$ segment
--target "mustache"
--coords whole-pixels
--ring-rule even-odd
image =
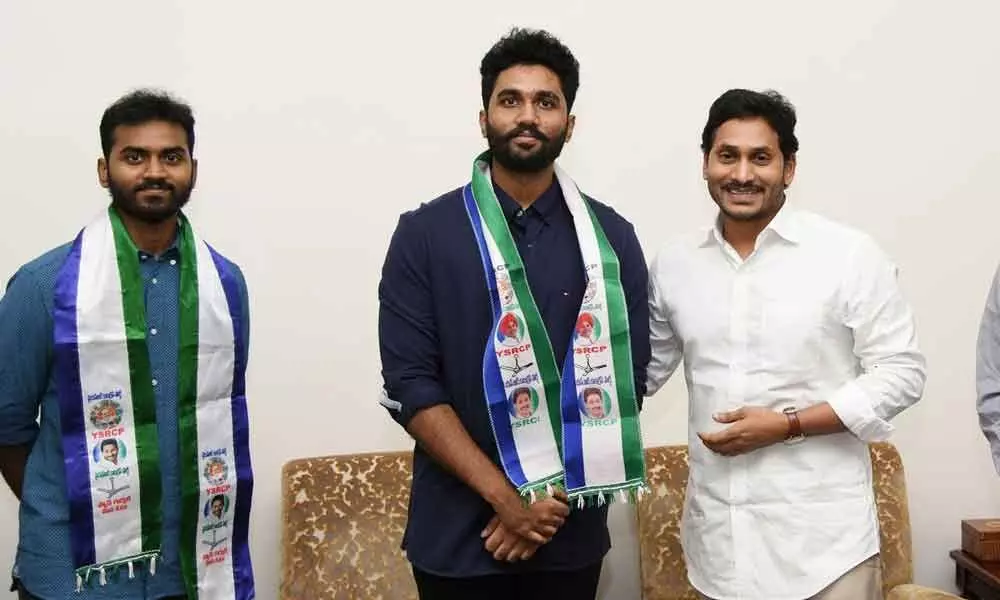
[[[173,185],[164,179],[148,179],[143,181],[132,190],[137,193],[146,190],[161,190],[173,192],[175,189]]]
[[[754,184],[740,183],[733,182],[723,185],[723,190],[733,193],[758,193],[763,191],[762,187]]]
[[[504,141],[509,142],[521,135],[527,135],[543,142],[549,141],[548,136],[544,135],[541,131],[534,126],[530,125],[525,126],[520,126],[504,136]]]

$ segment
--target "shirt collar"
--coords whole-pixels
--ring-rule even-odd
[[[180,227],[178,227],[170,246],[161,253],[158,258],[167,258],[178,259],[180,258],[179,244],[179,235]],[[153,255],[138,248],[137,250],[140,261],[144,261],[153,258],[157,258]]]
[[[776,235],[786,241],[796,245],[802,243],[802,230],[798,212],[790,206],[786,200],[775,216],[757,238],[762,239],[770,235]],[[702,245],[715,244],[723,245],[726,243],[722,232],[721,215],[718,215],[712,226],[706,230],[706,237]]]
[[[786,200],[778,212],[765,229],[765,231],[770,230],[786,241],[795,244],[800,244],[802,241],[802,236],[801,225],[798,213],[794,208],[789,206]]]
[[[556,178],[553,176],[552,184],[526,209],[522,211],[526,213],[537,213],[546,223],[561,203],[563,197],[561,189]],[[508,223],[522,212],[521,206],[493,181],[493,187]]]

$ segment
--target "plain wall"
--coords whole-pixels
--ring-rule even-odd
[[[960,518],[997,516],[1000,487],[975,415],[974,354],[977,325],[1000,250],[995,236],[1000,139],[997,112],[1000,4],[984,1],[710,2],[532,2],[474,3],[458,0],[365,3],[182,1],[152,3],[3,0],[0,4],[0,174],[3,180],[0,279],[44,250],[69,240],[108,200],[96,180],[99,117],[106,105],[133,86],[164,86],[192,103],[196,111],[200,178],[189,211],[202,235],[244,268],[251,293],[252,330],[249,395],[256,480],[251,537],[260,599],[276,598],[279,580],[280,467],[289,458],[410,447],[410,441],[376,402],[380,380],[376,333],[377,285],[386,245],[400,213],[464,183],[483,144],[476,124],[480,102],[478,63],[489,46],[513,24],[548,28],[570,46],[582,64],[576,135],[560,161],[586,192],[612,205],[635,224],[648,259],[665,238],[708,224],[713,212],[700,173],[699,137],[710,102],[727,87],[778,88],[799,108],[801,152],[789,201],[867,230],[899,264],[902,288],[913,306],[930,369],[925,398],[897,420],[896,442],[907,467],[917,582],[951,590],[954,569],[946,553],[960,544]],[[617,507],[611,513],[615,547],[605,564],[602,599],[636,599],[640,588],[630,509]],[[687,409],[681,373],[642,412],[645,444],[684,443]],[[0,571],[11,565],[17,538],[17,506],[11,494],[0,491]]]

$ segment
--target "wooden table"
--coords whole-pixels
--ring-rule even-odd
[[[1000,562],[986,563],[979,562],[971,555],[961,550],[953,550],[949,554],[956,564],[956,583],[962,597],[971,600],[1000,600]]]

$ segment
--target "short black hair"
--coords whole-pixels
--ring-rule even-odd
[[[117,127],[138,125],[154,121],[161,121],[181,126],[186,132],[188,144],[188,152],[193,156],[195,141],[194,125],[195,121],[191,107],[187,104],[173,97],[167,92],[150,89],[137,89],[121,97],[104,111],[100,124],[100,137],[104,157],[108,158],[114,143],[114,134]]]
[[[100,448],[102,452],[105,447],[109,445],[114,446],[118,450],[118,444],[117,440],[113,439],[106,439],[101,442]]]
[[[761,92],[744,89],[730,89],[714,101],[710,108],[707,122],[703,130],[701,148],[704,154],[708,154],[712,147],[717,130],[724,123],[732,119],[763,118],[777,134],[781,151],[787,161],[798,151],[799,144],[794,131],[797,120],[795,108],[783,95],[771,89]]]
[[[225,504],[225,496],[221,494],[216,494],[218,495],[213,496],[211,500],[210,499],[210,504],[214,504],[217,500],[222,502],[224,506]]]
[[[482,82],[482,96],[484,109],[488,109],[490,99],[499,76],[504,70],[517,65],[541,65],[551,70],[558,76],[567,104],[567,110],[571,110],[579,87],[579,63],[568,48],[555,37],[547,31],[514,27],[510,32],[495,43],[483,58],[480,67]]]

